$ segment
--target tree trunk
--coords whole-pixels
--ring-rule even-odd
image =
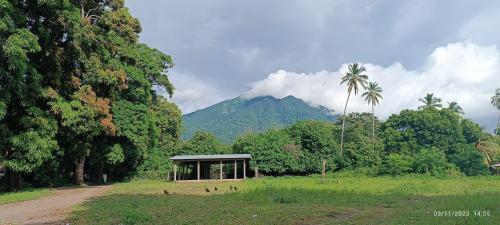
[[[21,174],[18,172],[10,170],[8,170],[7,169],[6,174],[7,190],[10,192],[17,192],[21,190],[21,184],[22,186],[21,178]]]
[[[346,114],[346,110],[351,93],[350,91],[348,94],[348,95],[344,110],[343,114],[342,125],[341,137],[340,150],[340,156],[342,156],[343,152],[343,144],[344,134]]]
[[[324,180],[326,172],[326,161],[324,158],[322,161],[322,173],[321,178],[323,184],[324,182]]]
[[[372,139],[374,144],[375,138],[375,121],[374,110],[374,106],[372,102]]]
[[[74,184],[79,185],[83,184],[84,180],[84,174],[85,156],[81,156],[78,160],[77,158],[74,174]]]

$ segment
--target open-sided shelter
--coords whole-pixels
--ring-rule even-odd
[[[174,177],[173,175],[174,182],[177,181],[193,180],[197,181],[204,180],[212,180],[216,179],[221,180],[231,179],[232,180],[245,179],[247,176],[248,161],[252,159],[250,154],[216,154],[214,155],[178,155],[171,158],[174,163]]]

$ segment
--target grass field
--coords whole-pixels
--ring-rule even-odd
[[[95,199],[81,206],[72,214],[71,219],[74,224],[496,224],[500,219],[500,177],[461,177],[440,179],[426,176],[386,177],[372,177],[336,174],[328,177],[323,184],[318,176],[252,179],[241,182],[174,183],[148,180],[116,184],[109,195]],[[435,212],[449,213],[456,215],[435,216]],[[237,191],[230,191],[229,185],[238,187]],[[165,189],[172,194],[168,195],[162,194]],[[470,214],[461,216],[455,214],[464,212]],[[209,193],[205,192],[205,187],[210,189]]]
[[[31,188],[27,189],[23,189],[23,191],[14,193],[4,193],[0,192],[0,204],[4,204],[9,203],[24,201],[28,200],[35,199],[50,195],[52,192],[48,189],[36,189]]]

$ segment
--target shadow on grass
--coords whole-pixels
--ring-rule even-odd
[[[242,193],[232,193],[202,196],[198,195],[172,195],[116,194],[96,198],[86,203],[72,214],[70,220],[75,224],[347,224],[493,224],[498,221],[500,196],[486,193],[481,194],[445,196],[398,195],[398,194],[379,195],[320,190],[312,190],[273,188],[264,188]],[[467,210],[472,214],[474,210],[490,211],[490,216],[446,217],[434,216],[434,211],[445,211]]]

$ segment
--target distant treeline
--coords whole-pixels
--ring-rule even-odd
[[[211,133],[197,132],[191,140],[184,143],[180,153],[195,154],[224,153],[232,152],[237,153],[251,153],[253,158],[250,162],[251,167],[258,167],[260,172],[267,175],[302,175],[322,172],[322,160],[327,160],[327,167],[328,171],[349,170],[354,170],[374,175],[386,174],[397,175],[412,173],[424,173],[438,176],[455,175],[485,175],[489,174],[488,166],[500,160],[500,136],[495,136],[483,131],[478,125],[449,109],[424,108],[420,110],[405,110],[388,118],[385,122],[375,121],[375,137],[372,132],[372,114],[366,113],[351,113],[346,116],[343,154],[339,155],[339,143],[341,127],[341,121],[335,123],[310,120],[301,121],[283,129],[271,129],[262,133],[247,133],[238,138],[232,146],[222,145]]]

